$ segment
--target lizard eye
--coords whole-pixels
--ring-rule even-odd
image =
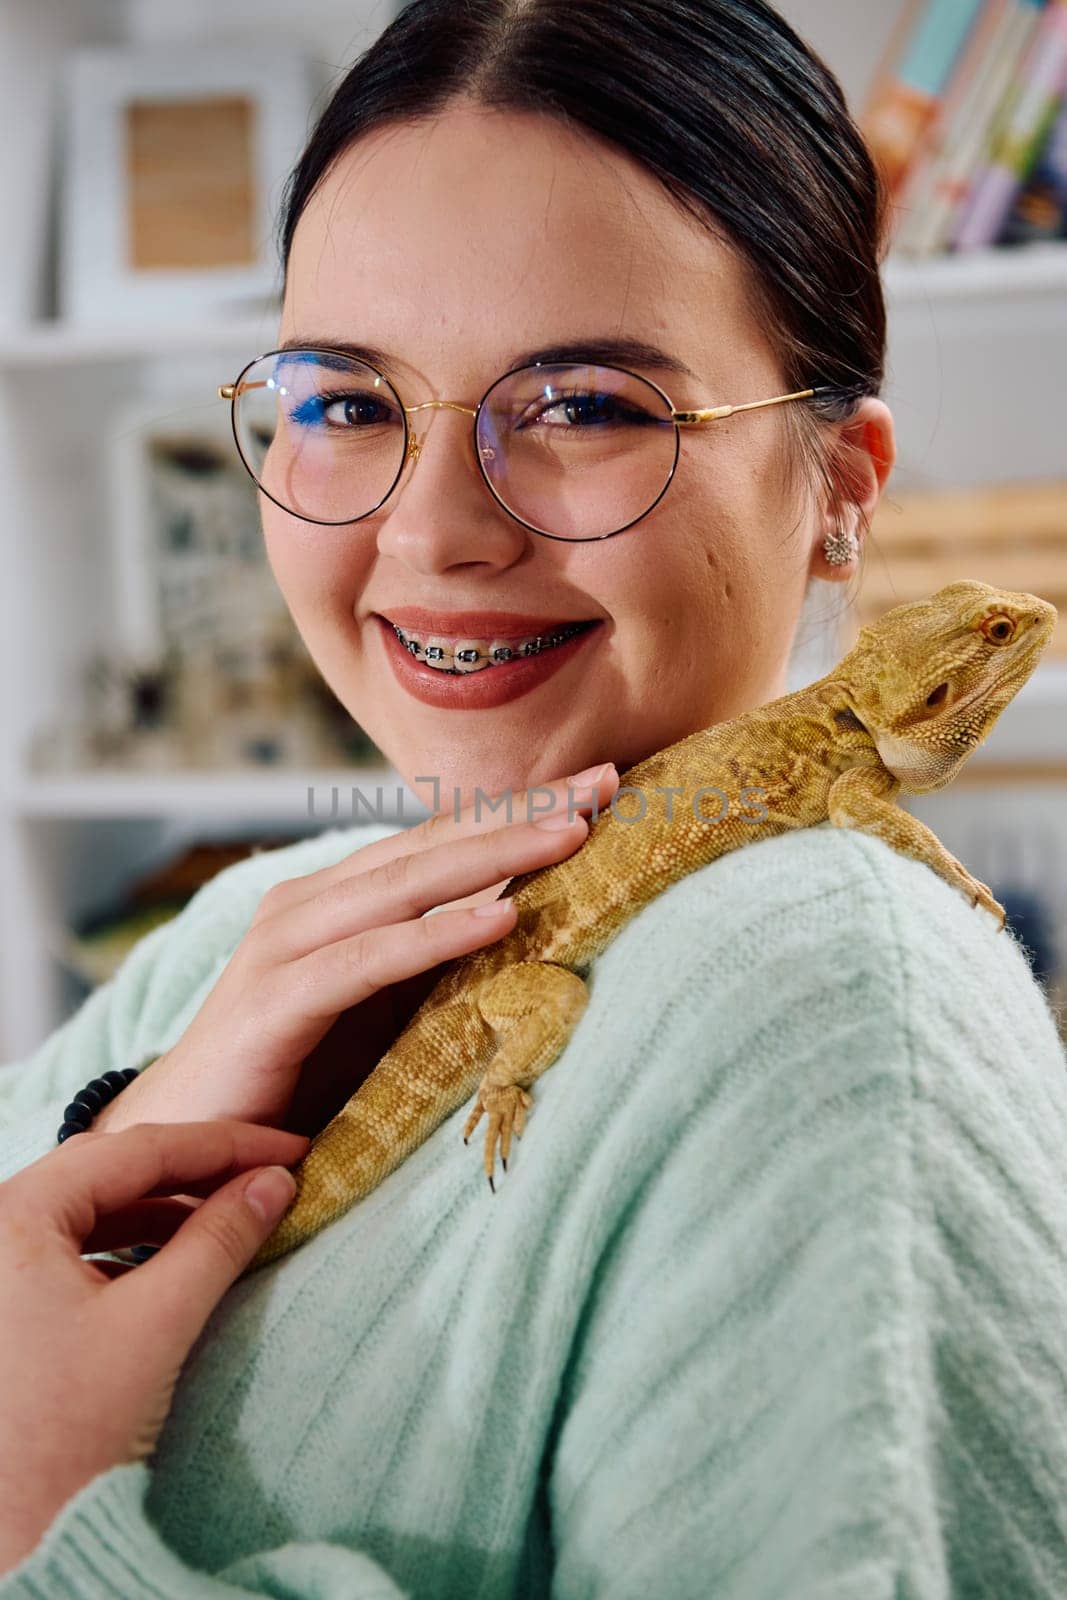
[[[941,705],[946,698],[948,692],[949,686],[947,682],[941,682],[930,694],[927,698],[926,703],[927,707],[934,708]]]
[[[1009,642],[1014,636],[1016,629],[1016,625],[1013,619],[1003,614],[999,614],[984,620],[981,626],[981,632],[990,642],[1000,645]]]

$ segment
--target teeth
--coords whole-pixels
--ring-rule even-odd
[[[394,623],[394,631],[401,644],[416,658],[440,671],[456,674],[475,672],[515,659],[535,655],[564,641],[585,628],[585,623],[562,625],[554,631],[519,641],[495,639],[489,641],[464,638],[453,641],[444,636],[430,635],[423,639],[413,633],[407,633]]]
[[[481,651],[479,641],[473,640],[458,640],[453,653],[453,665],[458,672],[476,672],[490,666],[488,654]]]
[[[451,669],[454,665],[453,651],[451,643],[448,639],[438,636],[430,636],[425,640],[424,659],[428,663],[443,669]]]

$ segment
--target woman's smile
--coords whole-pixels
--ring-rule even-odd
[[[413,628],[409,633],[376,612],[372,618],[397,681],[407,693],[423,703],[441,709],[489,709],[531,693],[590,647],[604,632],[600,620],[561,625],[545,635],[517,635],[511,640],[496,634],[492,640],[426,633],[420,636]],[[514,651],[505,658],[504,649]],[[520,654],[523,645],[531,647]]]

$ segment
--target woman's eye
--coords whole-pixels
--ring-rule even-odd
[[[575,393],[559,397],[543,406],[532,420],[536,422],[545,422],[556,412],[559,419],[549,425],[563,427],[581,427],[590,423],[639,422],[643,419],[643,413],[620,402],[615,395],[598,393]]]
[[[296,424],[310,427],[319,426],[341,430],[350,430],[389,422],[392,410],[375,395],[358,393],[311,395],[291,411],[291,418]]]
[[[539,420],[544,420],[553,413],[559,413],[561,418],[569,424],[581,423],[599,419],[610,419],[614,412],[611,397],[594,394],[576,394],[562,397],[545,408]]]

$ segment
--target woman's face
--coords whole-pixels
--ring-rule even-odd
[[[782,408],[773,405],[682,432],[677,468],[665,496],[643,519],[610,539],[575,544],[544,538],[509,517],[488,491],[476,465],[469,414],[430,408],[408,419],[423,448],[379,511],[340,527],[307,523],[260,496],[269,562],[308,650],[333,692],[427,805],[461,800],[554,779],[610,758],[620,771],[686,735],[786,692],[785,672],[808,578],[840,576],[820,554],[827,519],[785,484]],[[295,230],[279,339],[372,346],[390,356],[380,364],[406,406],[441,398],[474,408],[489,385],[530,349],[623,337],[658,346],[693,376],[634,360],[617,362],[657,382],[679,410],[769,398],[788,391],[771,349],[747,303],[739,263],[702,226],[682,216],[641,165],[545,115],[491,112],[464,103],[421,125],[401,124],[364,137],[338,161],[305,210]],[[483,611],[598,624],[550,672],[533,672],[525,692],[496,704],[426,703],[398,676],[390,629],[380,619],[412,605],[441,613]],[[864,463],[855,498],[872,511],[893,460],[892,418],[883,403],[869,399],[849,435]],[[481,694],[498,667],[439,680],[445,694]],[[486,638],[538,632],[521,625],[485,630]],[[473,629],[437,629],[470,638]]]

